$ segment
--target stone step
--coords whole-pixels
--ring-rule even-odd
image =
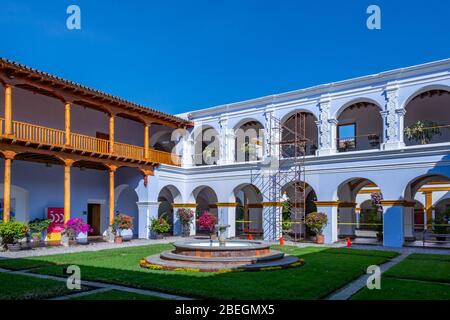
[[[259,256],[228,257],[206,257],[188,256],[180,254],[175,253],[169,250],[161,253],[161,260],[182,261],[198,263],[255,263],[271,261],[281,259],[284,257],[284,253],[279,251],[273,250],[267,255]]]

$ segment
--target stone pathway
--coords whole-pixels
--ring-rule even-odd
[[[166,299],[177,300],[193,300],[192,298],[155,291],[135,288],[93,281],[87,281],[81,280],[81,285],[82,285],[94,288],[93,290],[88,291],[80,292],[70,295],[66,295],[49,299],[52,300],[67,300],[73,298],[111,290],[124,291],[138,294],[158,297]],[[43,279],[53,280],[66,283],[67,279],[65,278],[47,275],[37,274],[30,273],[30,270],[12,271],[10,270],[0,269],[0,272],[3,273],[15,274],[32,277]]]

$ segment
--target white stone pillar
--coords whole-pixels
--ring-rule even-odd
[[[333,154],[336,153],[336,133],[337,121],[334,119],[330,119],[330,100],[324,100],[319,103],[320,114],[319,119],[316,123],[318,128],[318,136],[319,146],[316,154],[320,156]]]
[[[414,232],[414,209],[415,203],[413,202],[405,202],[403,214],[404,214],[403,220],[404,222],[404,236],[405,240],[413,240],[415,239]]]
[[[182,162],[183,167],[191,167],[195,166],[194,156],[195,152],[195,142],[193,138],[191,136],[189,132],[182,138],[183,143]]]
[[[226,158],[225,163],[227,164],[231,164],[235,162],[235,157],[236,141],[236,137],[233,129],[227,129],[225,137],[226,139],[225,144],[226,154]]]
[[[218,224],[221,225],[229,225],[225,233],[226,238],[232,238],[236,236],[236,208],[238,204],[236,203],[217,203],[218,217]]]
[[[158,218],[158,214],[159,202],[137,202],[139,219],[139,227],[138,234],[139,238],[144,239],[150,239],[150,231],[149,227],[150,227],[152,218]]]
[[[404,201],[398,200],[382,200],[381,203],[384,211],[383,216],[383,245],[389,247],[402,247],[404,243],[404,224],[403,219],[404,215],[403,210]]]
[[[282,204],[280,203],[263,202],[263,239],[270,241],[278,241],[282,236]]]
[[[328,220],[328,222],[323,232],[326,244],[332,244],[338,241],[338,201],[316,201],[315,203],[317,207],[318,212],[326,213]]]
[[[406,110],[398,107],[398,91],[396,87],[389,87],[385,89],[386,103],[385,110],[381,112],[383,119],[383,134],[384,140],[381,147],[382,150],[390,150],[403,148],[405,146],[404,139],[404,117]]]

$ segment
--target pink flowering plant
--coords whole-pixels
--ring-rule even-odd
[[[64,226],[64,230],[62,232],[63,234],[68,236],[70,239],[74,239],[81,233],[85,233],[92,232],[93,230],[90,226],[90,225],[86,223],[80,218],[72,218],[68,220]]]
[[[210,235],[210,239],[215,229],[216,221],[216,217],[207,211],[204,211],[202,215],[201,215],[199,219],[199,223],[200,229],[208,231]]]
[[[182,228],[182,232],[183,236],[188,236],[190,233],[190,226],[193,220],[194,216],[194,211],[190,209],[185,208],[181,208],[177,210],[177,215],[180,221]]]

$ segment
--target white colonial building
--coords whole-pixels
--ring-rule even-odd
[[[229,224],[228,237],[249,233],[260,234],[264,239],[277,240],[281,235],[281,223],[274,227],[274,221],[280,220],[280,211],[270,209],[281,204],[271,202],[254,178],[278,151],[266,140],[281,126],[287,126],[296,131],[295,114],[305,114],[306,155],[304,159],[304,174],[306,186],[306,212],[319,211],[327,214],[329,222],[324,232],[326,243],[337,242],[340,236],[364,237],[375,234],[378,224],[383,232],[384,246],[401,247],[408,240],[414,239],[418,230],[430,229],[437,211],[444,213],[450,205],[450,59],[343,81],[190,112],[178,116],[194,122],[194,129],[182,137],[180,150],[183,162],[181,167],[161,165],[155,172],[150,184],[154,209],[146,211],[142,222],[159,213],[175,210],[181,207],[196,208],[198,212],[208,210],[216,214],[221,223]],[[239,129],[243,130],[254,129],[256,156],[239,156],[242,143],[236,136]],[[372,207],[370,194],[374,192],[382,194],[382,214],[369,217]],[[288,157],[280,159],[280,170],[289,170],[291,163]],[[143,222],[140,236],[147,237],[147,230]],[[289,195],[289,184],[279,190]],[[217,152],[210,152],[208,145],[213,145]]]

